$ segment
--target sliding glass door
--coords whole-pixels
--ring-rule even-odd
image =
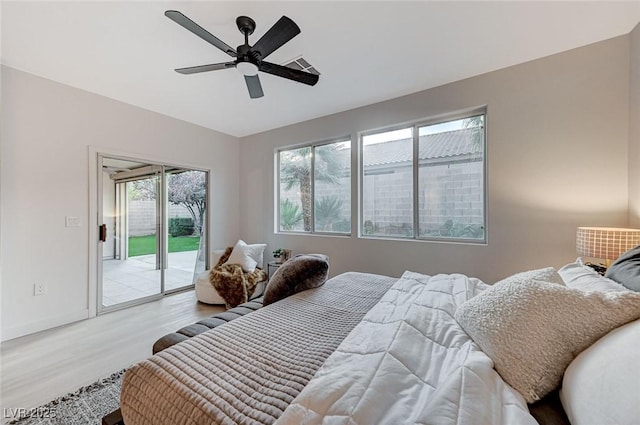
[[[196,276],[207,267],[206,215],[208,175],[206,171],[100,155],[98,159],[99,227],[98,250],[100,260],[98,266],[98,312],[105,312],[156,299],[166,294],[192,287]]]
[[[207,173],[202,171],[178,168],[167,168],[165,174],[166,184],[168,234],[168,249],[166,254],[165,285],[165,291],[173,291],[183,289],[187,281],[190,285],[195,282],[194,277],[206,269],[205,228],[207,189]]]

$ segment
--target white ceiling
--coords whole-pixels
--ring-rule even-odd
[[[415,2],[382,2],[242,1],[156,2],[140,1],[118,2],[47,2],[3,1],[1,7],[2,64],[235,136],[243,136],[393,98],[628,33],[640,20],[640,1],[620,2],[504,2]],[[250,100],[242,75],[232,69],[184,76],[174,72],[174,68],[228,61],[229,57],[164,16],[166,9],[177,9],[232,47],[242,44],[242,36],[234,23],[238,15],[251,16],[258,25],[250,40],[253,44],[281,15],[287,15],[300,26],[302,33],[271,55],[269,61],[282,64],[302,54],[321,74],[319,84],[311,87],[260,72],[265,97]]]

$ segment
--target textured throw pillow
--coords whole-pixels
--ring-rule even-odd
[[[298,255],[286,261],[276,270],[266,286],[263,302],[264,307],[265,306],[298,292],[308,289],[321,286],[327,280],[329,267],[328,257],[321,254],[306,254],[304,255]]]
[[[638,246],[621,255],[606,271],[605,276],[621,284],[627,288],[640,293],[640,246]]]
[[[628,291],[625,287],[614,281],[604,277],[599,274],[592,268],[577,261],[573,263],[568,264],[558,270],[558,272],[568,287],[585,291],[600,291],[604,292],[611,291]]]
[[[558,273],[553,267],[551,267],[521,272],[508,277],[498,282],[520,282],[531,281],[535,280],[558,284],[563,285],[565,284],[562,278]]]
[[[494,367],[506,382],[522,394],[528,404],[537,401],[558,386],[565,370],[575,356],[613,329],[640,317],[640,294],[628,291],[622,292],[585,292],[564,286],[536,280],[510,278],[498,283],[461,305],[456,312],[455,318],[469,335],[494,362]]]
[[[257,265],[263,265],[259,261],[262,257],[266,244],[259,244],[247,245],[243,240],[239,240],[233,249],[228,259],[224,264],[239,264],[242,268],[244,272],[253,273]]]

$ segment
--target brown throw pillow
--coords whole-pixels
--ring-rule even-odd
[[[295,256],[284,263],[276,270],[266,286],[263,302],[264,306],[272,303],[296,293],[304,290],[321,286],[327,280],[329,267],[328,256],[320,254],[306,254]]]

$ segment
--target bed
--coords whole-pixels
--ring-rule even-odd
[[[321,286],[301,291],[167,349],[127,370],[121,393],[121,410],[126,425],[231,424],[509,424],[568,423],[557,400],[559,383],[568,366],[561,398],[573,425],[586,424],[593,415],[586,382],[616,348],[609,345],[624,344],[632,361],[637,361],[640,344],[640,295],[617,286],[585,292],[573,288],[599,279],[580,264],[568,265],[561,278],[554,269],[544,269],[490,286],[474,278],[458,274],[428,276],[406,271],[400,279],[364,273],[347,273],[334,277]],[[586,322],[595,310],[607,307],[618,313],[607,315],[606,326],[585,324],[594,332],[581,332],[579,350],[568,342],[561,345],[572,353],[548,353],[555,350],[553,343],[540,357],[538,335],[556,332],[552,315],[543,312],[542,324],[533,335],[522,329],[528,307],[516,298],[517,310],[503,308],[505,291],[518,291],[532,287],[534,301],[550,299],[548,309],[571,315],[571,308],[557,308],[586,300]],[[609,395],[591,381],[591,387],[615,406],[625,406],[612,423],[631,424],[639,415],[640,374],[635,366],[621,375],[613,373]],[[540,375],[551,367],[539,358],[566,364],[542,387]],[[500,352],[515,343],[526,351],[516,355],[526,362],[513,367],[513,354]],[[505,338],[501,329],[519,326],[516,333]],[[556,331],[566,336],[566,321]],[[613,418],[600,407],[604,420]],[[620,376],[626,376],[624,385],[620,388]],[[496,320],[496,313],[508,316]]]

